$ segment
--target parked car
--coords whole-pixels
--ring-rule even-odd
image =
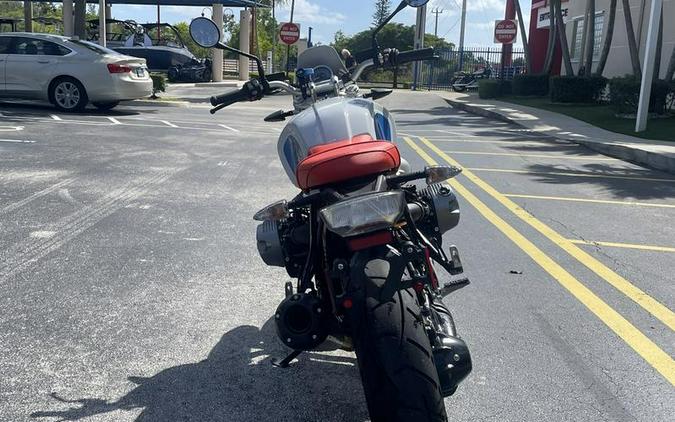
[[[47,100],[63,111],[81,111],[90,101],[96,108],[108,110],[118,105],[120,101],[142,98],[152,94],[152,82],[144,59],[126,56],[88,41],[48,34],[22,33],[0,33],[0,98],[11,98]]]

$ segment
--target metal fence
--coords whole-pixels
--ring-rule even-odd
[[[502,66],[502,60],[501,47],[493,47],[464,50],[461,54],[458,50],[444,49],[437,49],[438,60],[421,63],[419,83],[421,88],[434,89],[449,89],[454,76],[458,71],[473,72],[482,68],[491,70],[491,78],[511,79],[516,75],[525,72],[525,62],[524,51],[519,49],[513,49],[510,65]]]

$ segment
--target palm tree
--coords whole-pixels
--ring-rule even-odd
[[[518,19],[519,23],[520,30],[522,38],[524,52],[525,56],[526,66],[528,74],[532,73],[532,69],[530,57],[530,51],[529,47],[523,19],[522,14],[521,8],[519,0],[514,1]]]
[[[596,70],[596,75],[602,76],[611,47],[613,35],[615,18],[617,5],[617,0],[611,0],[609,8],[609,17],[607,27],[607,34],[605,38],[603,46]]]
[[[556,25],[561,47],[562,51],[563,60],[564,66],[565,64],[566,75],[574,75],[574,71],[572,66],[570,57],[569,48],[567,41],[564,22],[563,22],[561,6],[561,0],[551,0],[554,4],[555,10],[555,17]]]
[[[33,31],[32,22],[33,17],[32,8],[32,1],[25,1],[23,2],[24,10],[24,31],[28,32],[32,32]]]
[[[584,76],[590,76],[592,71],[593,57],[595,41],[595,0],[588,0],[587,7],[586,29],[585,27],[586,35],[585,60],[584,61]]]
[[[639,57],[639,53],[636,41],[635,36],[630,8],[629,0],[622,0],[622,4],[625,21],[627,35],[632,66],[634,75],[637,79],[641,77],[641,67]]]
[[[552,68],[553,60],[554,53],[556,45],[557,31],[555,21],[555,12],[553,2],[549,2],[549,31],[548,40],[547,51],[544,64],[543,73],[550,74]]]

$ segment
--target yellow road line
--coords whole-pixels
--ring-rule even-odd
[[[578,244],[594,246],[601,246],[621,248],[653,251],[666,252],[675,252],[675,247],[656,246],[650,245],[633,244],[613,242],[595,241],[589,241],[578,239],[568,239],[571,243]]]
[[[595,273],[668,326],[671,330],[675,330],[675,313],[659,302],[604,265],[599,261],[578,247],[502,194],[470,171],[465,169],[462,174],[468,178],[518,217],[568,253]],[[429,141],[420,136],[423,143],[450,164],[461,167],[459,163],[450,157]]]
[[[516,173],[522,174],[543,175],[553,175],[575,177],[605,178],[614,179],[636,180],[645,181],[670,182],[675,184],[675,179],[659,178],[654,178],[626,175],[620,175],[597,173],[564,172],[541,172],[524,170],[508,169],[482,168],[465,168],[465,170],[493,172]]]
[[[560,159],[569,160],[581,160],[604,161],[618,161],[614,158],[579,156],[560,155],[546,154],[534,154],[512,153],[489,152],[467,151],[447,151],[450,153],[455,154],[478,155],[501,156],[529,157],[536,158]]]
[[[671,383],[675,387],[675,361],[633,325],[575,278],[561,266],[500,217],[478,198],[455,179],[448,181],[454,189],[489,221],[529,256],[602,321],[609,328]],[[431,165],[437,165],[437,162],[409,138],[405,138],[406,143]],[[471,172],[465,172],[464,174],[470,177]]]
[[[627,201],[605,200],[587,199],[581,198],[565,197],[545,196],[521,194],[503,194],[503,196],[511,198],[537,199],[546,200],[565,201],[590,203],[624,205],[652,207],[675,208],[675,204],[669,204],[651,203]]]

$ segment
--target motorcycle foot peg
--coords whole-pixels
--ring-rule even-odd
[[[273,358],[272,360],[272,364],[274,367],[281,368],[287,368],[294,359],[302,353],[302,351],[300,350],[295,350],[292,352],[284,358],[280,360],[281,359]]]
[[[439,294],[441,297],[445,297],[454,292],[470,284],[469,278],[463,278],[455,280],[445,283],[440,290]]]
[[[463,272],[463,266],[460,258],[458,249],[455,245],[451,245],[449,248],[449,252],[450,260],[454,269],[453,273],[456,274]]]

